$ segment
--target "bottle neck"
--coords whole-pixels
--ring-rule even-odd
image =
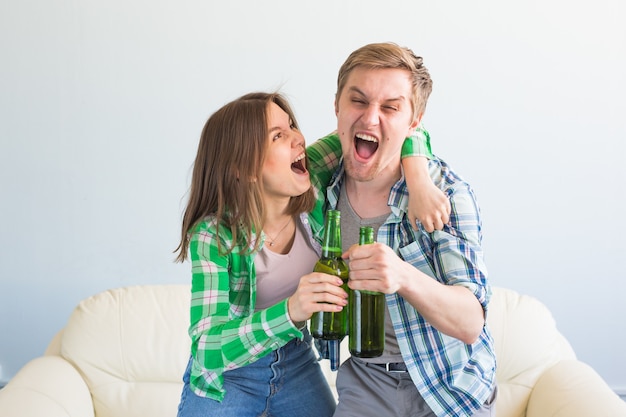
[[[329,258],[336,258],[341,257],[342,252],[341,243],[341,230],[339,212],[337,211],[329,211],[326,216],[324,232],[324,236],[322,244],[322,257]]]
[[[374,243],[374,231],[372,227],[370,226],[363,226],[360,228],[359,235],[359,245],[364,245]]]
[[[342,254],[342,252],[340,248],[323,246],[322,249],[322,257],[325,258],[340,258]]]

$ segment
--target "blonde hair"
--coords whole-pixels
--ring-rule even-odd
[[[219,227],[226,227],[232,234],[232,247],[219,249],[230,252],[237,244],[247,246],[251,243],[253,234],[263,229],[265,209],[263,201],[262,169],[268,143],[268,111],[270,103],[274,103],[288,114],[297,129],[297,124],[294,113],[286,99],[278,93],[257,92],[247,94],[225,105],[210,116],[203,128],[194,164],[189,199],[183,217],[180,243],[176,249],[177,254],[176,261],[181,262],[187,259],[191,232],[194,227],[207,216],[214,216]],[[291,198],[287,210],[288,214],[295,215],[312,210],[315,200],[313,189],[309,188],[304,194]],[[252,250],[258,250],[261,241],[257,238]]]
[[[341,67],[338,74],[336,100],[337,104],[350,74],[356,67],[365,67],[371,69],[401,69],[406,70],[411,74],[412,88],[412,94],[411,101],[413,109],[413,118],[416,119],[424,113],[429,95],[432,91],[432,82],[429,72],[423,64],[423,57],[416,56],[411,49],[389,42],[387,43],[374,43],[366,45],[352,52]]]

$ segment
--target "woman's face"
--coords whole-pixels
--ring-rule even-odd
[[[305,149],[305,141],[300,131],[295,128],[288,114],[276,104],[271,102],[268,109],[268,138],[266,156],[262,170],[262,179],[266,197],[274,199],[287,199],[303,194],[310,188],[311,184],[308,172],[306,168]]]

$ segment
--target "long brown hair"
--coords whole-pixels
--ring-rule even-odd
[[[262,169],[268,144],[268,106],[272,101],[288,114],[297,129],[297,124],[294,113],[286,99],[278,93],[257,92],[247,94],[225,105],[210,116],[203,128],[194,165],[188,203],[182,220],[181,240],[175,252],[179,252],[175,261],[182,262],[187,260],[191,231],[200,221],[208,216],[214,216],[219,227],[227,228],[232,233],[232,246],[228,248],[220,248],[220,251],[231,251],[236,244],[248,246],[252,241],[253,235],[263,229],[265,210],[263,199]],[[291,198],[286,213],[293,215],[310,211],[315,201],[313,189],[309,188],[304,194]],[[257,238],[252,250],[258,250],[261,241]]]

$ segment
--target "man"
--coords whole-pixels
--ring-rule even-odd
[[[341,210],[343,244],[349,261],[351,289],[385,292],[387,303],[385,350],[381,357],[369,359],[350,358],[341,365],[337,379],[339,401],[335,416],[494,416],[493,404],[496,396],[495,375],[496,366],[492,340],[485,318],[491,292],[481,250],[481,219],[472,189],[441,160],[435,157],[428,162],[430,178],[450,198],[451,210],[449,222],[439,231],[431,225],[418,225],[415,231],[406,214],[408,192],[401,167],[400,150],[404,141],[420,124],[432,86],[430,75],[420,59],[411,50],[389,43],[367,45],[353,52],[340,69],[335,104],[343,160],[326,192],[327,206]],[[377,244],[356,246],[359,225],[374,225]]]

